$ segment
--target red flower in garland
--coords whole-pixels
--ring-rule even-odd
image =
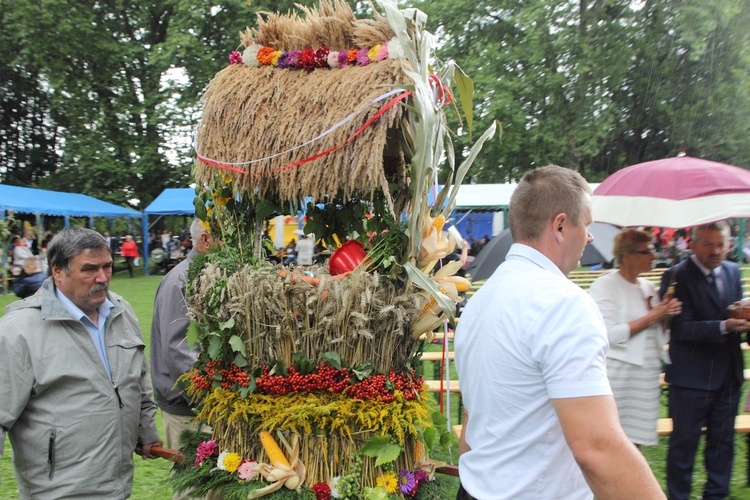
[[[312,490],[316,496],[316,500],[331,500],[331,490],[329,486],[325,483],[318,483],[312,486]]]
[[[308,71],[312,71],[316,66],[316,55],[314,50],[309,48],[300,51],[297,61],[297,65],[300,69],[304,69]]]
[[[324,68],[328,67],[328,55],[330,51],[328,47],[322,46],[315,50],[315,59],[316,67],[320,68]]]

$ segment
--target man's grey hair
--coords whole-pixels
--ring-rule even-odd
[[[205,227],[200,219],[194,218],[191,224],[190,229],[190,234],[194,247],[198,241],[203,233],[207,232]]]
[[[691,230],[691,241],[697,241],[698,237],[703,230],[719,231],[722,233],[723,239],[725,243],[729,241],[731,237],[731,229],[729,225],[726,221],[720,221],[697,226],[694,226]]]
[[[70,263],[73,258],[87,250],[110,250],[108,245],[104,237],[96,231],[85,228],[70,228],[60,232],[52,239],[47,248],[48,272],[50,276],[54,267],[70,272]]]

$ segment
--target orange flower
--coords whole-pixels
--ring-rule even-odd
[[[352,63],[356,62],[357,59],[358,49],[351,49],[347,51],[348,60],[351,64]]]
[[[272,55],[274,51],[271,47],[263,47],[258,51],[257,58],[259,64],[264,65],[268,65],[272,64]]]

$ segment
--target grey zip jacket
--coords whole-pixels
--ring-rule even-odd
[[[84,325],[71,317],[56,297],[52,278],[47,278],[41,290],[30,298],[8,305],[6,315],[0,319],[0,459],[3,453],[5,433],[9,433],[20,499],[75,498],[127,498],[131,492],[134,468],[133,453],[137,443],[152,443],[159,439],[154,420],[156,407],[152,399],[144,342],[136,315],[122,297],[110,292],[109,299],[115,306],[106,324],[106,347],[112,375],[111,380]]]

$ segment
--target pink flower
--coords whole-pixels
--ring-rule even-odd
[[[231,64],[240,64],[243,62],[242,57],[239,51],[232,51],[229,56],[230,65]]]
[[[377,55],[377,59],[378,61],[382,61],[389,58],[388,44],[386,43],[381,46],[379,54]]]
[[[253,479],[257,474],[257,472],[254,467],[257,463],[253,460],[244,460],[240,465],[237,472],[239,479],[246,481]]]
[[[218,444],[213,440],[202,442],[198,445],[195,462],[195,467],[199,467],[207,457],[217,455],[219,450]]]
[[[338,61],[338,66],[341,67],[347,66],[349,64],[348,53],[347,51],[341,51],[339,52]]]

